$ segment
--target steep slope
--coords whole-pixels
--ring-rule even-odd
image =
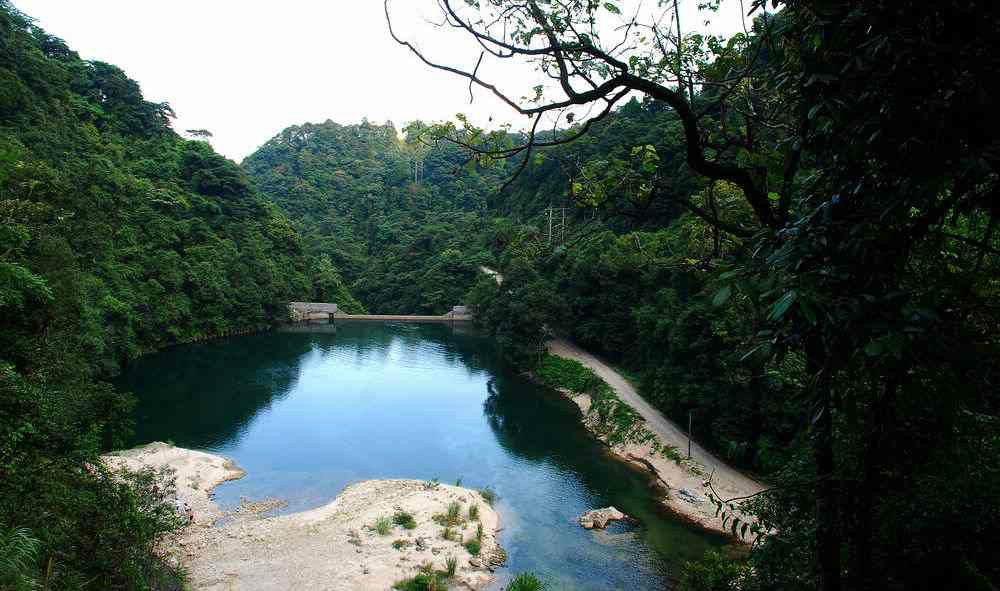
[[[152,550],[158,534],[175,526],[172,515],[157,506],[165,488],[153,488],[154,476],[114,478],[97,467],[98,450],[121,441],[129,423],[130,398],[102,381],[129,359],[170,344],[265,327],[283,313],[283,301],[311,297],[309,263],[297,234],[285,216],[251,187],[242,171],[203,142],[185,141],[170,129],[171,107],[145,101],[137,84],[111,64],[83,61],[60,40],[39,29],[4,1],[0,1],[0,476],[0,539],[22,539],[18,572],[0,572],[0,587],[71,589],[145,589],[173,576]]]

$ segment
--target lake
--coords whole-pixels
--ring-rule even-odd
[[[230,457],[248,472],[243,479],[222,484],[214,491],[222,510],[234,508],[241,498],[279,497],[289,502],[282,512],[302,511],[328,503],[349,483],[367,479],[396,478],[430,479],[495,490],[503,529],[499,540],[510,556],[507,565],[498,571],[498,587],[511,574],[531,570],[548,581],[551,589],[604,590],[653,590],[673,587],[681,564],[725,543],[720,536],[705,533],[672,517],[661,508],[648,475],[615,459],[582,427],[577,406],[557,393],[535,383],[500,358],[492,341],[467,324],[419,324],[339,321],[335,324],[300,324],[267,333],[182,346],[142,358],[121,377],[118,385],[137,394],[135,445],[161,440]],[[582,511],[612,505],[639,519],[640,526],[617,525],[604,531],[582,529],[576,522]]]

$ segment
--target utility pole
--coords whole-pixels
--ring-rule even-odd
[[[687,459],[690,460],[692,456],[691,455],[691,443],[692,421],[692,411],[689,411],[689,417],[688,440],[688,446]]]

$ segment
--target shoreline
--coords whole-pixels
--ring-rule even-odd
[[[367,480],[349,484],[330,502],[314,509],[271,517],[261,516],[283,503],[276,499],[242,503],[235,511],[223,512],[212,498],[212,490],[221,483],[243,477],[247,472],[222,456],[157,442],[103,456],[110,468],[168,470],[175,478],[178,498],[188,503],[194,511],[194,521],[162,541],[161,550],[188,573],[192,591],[222,591],[232,589],[390,589],[394,583],[418,574],[422,565],[444,572],[447,558],[455,558],[457,567],[452,583],[475,591],[494,581],[493,571],[506,557],[496,538],[501,525],[499,515],[477,491],[444,484],[405,479]],[[460,521],[451,527],[452,539],[444,539],[441,520],[451,502],[461,506]],[[475,539],[479,525],[482,529],[479,555],[472,555],[463,544]],[[413,515],[412,529],[391,521],[401,511]],[[390,520],[388,532],[380,535],[376,523],[382,517]],[[479,511],[475,521],[467,517],[473,504]]]
[[[599,435],[590,413],[591,399],[589,395],[562,389],[557,390],[574,402],[580,410],[582,423],[598,440],[605,444],[613,457],[650,473],[667,493],[660,501],[672,514],[707,531],[726,535],[739,544],[752,544],[753,536],[749,533],[744,537],[733,532],[731,519],[724,524],[721,517],[716,517],[716,506],[709,498],[710,490],[705,482],[711,477],[714,490],[724,498],[742,497],[760,492],[767,487],[720,460],[696,443],[692,442],[692,458],[676,461],[657,452],[652,444],[626,444],[612,445]],[[662,444],[679,450],[687,447],[687,436],[682,430],[649,405],[619,373],[596,357],[562,339],[553,339],[546,344],[549,354],[576,361],[593,371],[615,391],[621,402],[634,410],[643,417],[646,429]],[[727,511],[746,522],[738,508]]]

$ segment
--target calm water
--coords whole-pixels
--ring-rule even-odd
[[[218,486],[215,496],[224,509],[235,507],[241,498],[279,497],[289,501],[286,511],[300,511],[327,503],[348,483],[371,478],[462,479],[463,486],[495,488],[502,525],[501,543],[509,552],[509,565],[497,572],[501,579],[527,569],[547,578],[553,589],[634,590],[671,588],[680,564],[723,542],[675,520],[659,510],[648,477],[609,457],[581,426],[573,403],[531,382],[500,361],[490,340],[462,327],[434,324],[342,322],[333,325],[302,325],[277,332],[181,347],[142,359],[120,382],[139,396],[135,444],[167,439],[178,445],[220,453],[236,460],[248,473],[245,478]],[[575,521],[584,510],[613,505],[641,519],[641,527],[585,531]]]

